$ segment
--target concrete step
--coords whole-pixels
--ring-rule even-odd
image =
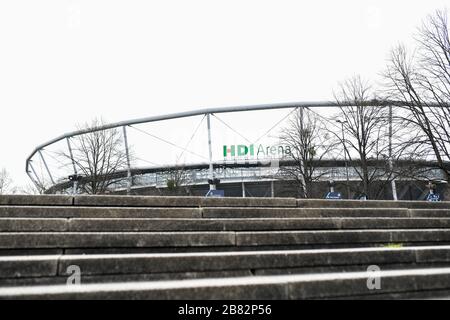
[[[0,206],[0,217],[55,218],[201,218],[202,214],[201,209],[197,208],[135,208],[95,207],[71,207],[33,206]]]
[[[88,233],[84,232],[22,232],[18,233],[6,232],[0,233],[0,249],[38,249],[61,248],[134,248],[157,247],[203,247],[234,246],[236,241],[234,232],[128,232],[92,232]]]
[[[283,218],[277,219],[271,218],[263,219],[259,218],[251,219],[204,219],[72,219],[68,221],[70,231],[238,231],[285,230],[313,230],[336,229],[403,229],[450,228],[450,218],[340,218]],[[0,231],[1,229],[1,218],[0,220]]]
[[[0,206],[8,205],[13,206],[17,205],[21,206],[25,205],[28,206],[69,206],[73,205],[74,200],[72,196],[60,195],[0,195]]]
[[[309,218],[332,217],[407,217],[411,214],[408,209],[383,209],[359,208],[351,209],[345,208],[339,209],[331,208],[327,209],[315,208],[311,209],[307,208],[235,208],[220,207],[216,208],[202,208],[202,214],[204,218],[294,218],[302,217]],[[445,212],[450,216],[450,210]]]
[[[183,207],[187,206],[208,207],[291,207],[318,208],[433,208],[450,209],[450,202],[431,203],[423,201],[370,201],[348,200],[338,200],[338,201],[318,199],[302,199],[298,200],[291,198],[215,198],[193,197],[157,197],[129,196],[76,196],[74,199],[74,205],[81,206],[118,206],[171,207]]]
[[[79,206],[102,207],[106,206],[111,207],[211,207],[221,206],[258,207],[297,207],[297,200],[293,198],[216,198],[194,197],[172,197],[150,196],[119,196],[121,195],[107,196],[103,195],[89,196],[82,195],[78,196],[44,195],[46,196],[12,195],[0,195],[0,205],[25,206]]]
[[[132,196],[76,196],[74,199],[74,205],[79,206],[107,206],[130,207],[220,207],[222,206],[233,207],[297,207],[297,200],[293,198],[216,198],[194,197],[154,197]]]
[[[437,217],[450,217],[450,210],[446,209],[421,209],[383,208],[295,208],[285,208],[281,209],[275,208],[230,208],[222,207],[220,208],[202,208],[202,214],[204,218],[295,218],[301,217],[310,218],[343,217],[355,218],[362,217],[424,217],[428,218]]]
[[[450,210],[444,209],[419,209],[351,208],[330,208],[326,209],[314,208],[253,208],[237,207],[229,208],[225,207],[207,208],[170,208],[164,207],[156,208],[110,207],[83,207],[51,206],[0,206],[0,217],[19,218],[203,218],[296,218],[339,218],[350,217],[354,218],[365,217],[419,217],[434,218],[432,217],[450,218]]]
[[[0,232],[18,232],[31,231],[35,232],[40,231],[45,231],[47,232],[52,231],[59,232],[68,231],[69,221],[68,219],[46,218],[0,218]]]
[[[450,203],[299,200],[294,199],[171,197],[85,196],[0,196],[0,288],[0,298],[187,298],[221,298],[244,299],[295,298],[397,297],[418,295],[429,296],[450,292]],[[365,271],[370,264],[382,267],[382,290],[374,292],[367,289],[366,282],[370,275]],[[67,268],[72,265],[80,266],[85,284],[76,288],[56,285],[65,283],[68,275]]]
[[[304,208],[395,208],[418,209],[450,209],[450,202],[438,202],[416,201],[400,201],[378,200],[370,200],[366,201],[356,200],[336,200],[314,199],[297,199],[297,207]]]
[[[366,268],[370,265],[416,264],[420,265],[432,263],[450,264],[450,246],[431,246],[429,247],[382,248],[299,250],[284,250],[257,252],[224,252],[190,253],[140,254],[108,254],[86,255],[54,255],[11,257],[0,257],[1,278],[67,276],[68,267],[72,265],[80,266],[83,276],[104,275],[197,272],[244,270],[255,272],[259,270],[315,267],[362,266]]]
[[[203,208],[202,213],[204,218],[284,218],[307,217],[311,218],[342,217],[351,217],[355,218],[362,217],[450,217],[450,210],[444,209],[406,209],[396,208],[392,209],[378,208],[330,208],[326,209],[314,208],[289,208],[281,209],[259,208]]]
[[[86,284],[103,283],[159,281],[164,280],[180,280],[218,278],[244,277],[257,276],[291,275],[308,274],[340,273],[357,272],[363,272],[367,271],[368,265],[345,265],[343,266],[328,266],[322,267],[318,266],[310,267],[288,268],[233,270],[226,269],[218,271],[180,272],[142,273],[136,274],[124,273],[110,274],[82,275],[82,283]],[[23,286],[51,285],[66,284],[69,278],[69,275],[58,275],[54,276],[34,277],[6,278],[0,278],[0,287]],[[450,267],[450,263],[438,263],[430,264],[424,263],[422,264],[397,264],[379,265],[384,271],[395,270],[433,268],[446,268]]]
[[[120,196],[116,195],[106,196],[86,196],[52,195],[41,195],[37,196],[25,195],[0,195],[0,205],[33,206],[37,205],[42,206],[88,206],[99,207],[103,206],[114,207],[224,207],[289,207],[312,208],[399,208],[422,209],[450,209],[450,202],[442,202],[432,203],[424,201],[385,201],[371,200],[367,201],[351,200],[298,199],[288,198],[215,198],[193,197],[170,197],[148,196]]]
[[[243,231],[235,232],[231,231],[171,232],[4,232],[0,233],[0,249],[25,249],[90,248],[168,248],[187,247],[191,248],[204,247],[214,251],[214,247],[235,247],[250,248],[278,246],[292,247],[296,246],[341,245],[383,245],[392,243],[407,244],[445,243],[450,242],[450,229],[365,229],[361,230],[323,230],[301,231]]]
[[[423,293],[450,289],[450,268],[428,268],[424,269],[416,269],[381,271],[376,273],[368,272],[333,273],[317,274],[278,276],[264,276],[200,279],[177,281],[160,281],[95,284],[40,286],[0,288],[0,299],[152,299],[159,300],[163,299],[186,300],[197,299],[201,300],[230,299],[253,300],[288,299],[318,299],[348,297],[348,298],[366,295],[397,294],[417,292]],[[381,286],[374,290],[368,289],[368,283],[374,276],[379,277]]]
[[[416,291],[396,293],[394,292],[390,293],[386,293],[366,295],[362,295],[352,296],[352,300],[420,300],[450,300],[450,290],[442,290],[436,289],[438,290]],[[348,300],[348,297],[335,297],[328,300]]]
[[[316,230],[361,229],[450,229],[450,218],[276,218],[231,218],[227,219],[207,218],[90,218],[0,218],[0,232],[26,232],[49,231],[62,232],[66,231],[81,232],[111,232],[115,231],[128,232],[151,231],[264,231],[287,230]]]
[[[86,275],[82,276],[82,283],[84,284],[124,282],[141,282],[150,281],[173,280],[203,279],[208,278],[220,278],[243,277],[254,276],[249,270],[222,270],[220,271],[192,272],[178,272],[170,273],[164,272],[160,273],[138,274],[120,274],[106,275],[102,274],[96,275]],[[58,275],[56,276],[32,277],[8,278],[0,278],[0,287],[9,287],[14,286],[19,287],[46,285],[57,285],[66,284],[68,279],[67,275]]]
[[[323,244],[345,244],[349,245],[358,244],[374,244],[404,243],[408,244],[417,243],[433,243],[446,242],[450,240],[450,230],[446,229],[371,229],[366,229],[362,230],[353,230],[301,231],[272,231],[236,232],[236,246],[244,246],[248,247],[255,246],[277,246]]]

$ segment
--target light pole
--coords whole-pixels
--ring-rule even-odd
[[[345,137],[344,124],[349,123],[346,121],[340,120],[336,120],[336,122],[341,124],[342,135],[342,139],[344,148],[344,157],[346,173],[347,189],[347,198],[350,199],[350,192],[349,177],[349,173],[347,159],[347,151],[345,141]]]
[[[389,107],[389,169],[392,174],[393,170],[393,149],[392,145],[393,135],[393,108],[391,104]],[[393,200],[396,201],[398,200],[396,182],[394,177],[391,182],[392,193],[393,195]]]
[[[207,116],[207,122],[208,140],[209,160],[209,178],[208,180],[210,188],[210,191],[215,190],[216,190],[216,185],[214,182],[214,173],[213,162],[212,157],[213,159],[212,150],[211,130],[211,126],[210,113],[208,113]]]
[[[300,138],[302,149],[302,154],[300,163],[301,177],[303,195],[306,199],[307,197],[306,181],[305,176],[306,172],[304,160],[305,160],[305,150],[307,146],[305,142],[304,135],[304,112],[303,107],[299,107],[300,115],[300,131],[301,135]]]

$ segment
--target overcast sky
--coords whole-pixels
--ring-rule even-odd
[[[18,185],[28,182],[24,172],[25,159],[35,146],[65,132],[73,130],[77,124],[102,115],[108,122],[206,107],[311,100],[329,100],[339,81],[356,74],[375,80],[384,67],[390,48],[400,42],[410,43],[415,29],[427,14],[445,6],[448,0],[407,1],[395,0],[357,1],[217,0],[191,0],[133,1],[1,0],[0,8],[0,166],[9,170]]]

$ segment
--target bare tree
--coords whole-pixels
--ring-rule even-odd
[[[17,188],[15,188],[14,192],[15,194],[34,195],[44,194],[47,189],[42,187],[40,186],[42,185],[36,185],[33,183],[29,183]]]
[[[83,176],[78,187],[85,193],[92,194],[102,194],[106,193],[111,185],[127,179],[117,173],[124,171],[127,167],[127,156],[122,135],[118,129],[109,129],[107,130],[98,130],[88,133],[75,136],[71,140],[73,159],[70,152],[62,152],[61,155],[68,160],[73,161],[79,174]],[[91,122],[93,123],[83,125],[78,129],[96,129],[102,125],[103,121],[96,119]]]
[[[339,117],[342,127],[345,134],[341,136],[336,130],[330,131],[341,144],[343,150],[361,181],[361,186],[359,192],[362,192],[370,198],[378,198],[382,188],[378,187],[376,191],[374,187],[376,181],[388,181],[390,174],[387,158],[389,154],[389,149],[388,132],[389,110],[377,96],[369,83],[365,81],[358,75],[341,83],[339,91],[335,94],[335,98],[340,110]],[[352,107],[347,105],[352,103]]]
[[[184,165],[180,165],[175,168],[169,168],[165,170],[166,182],[167,187],[169,191],[175,194],[190,194],[190,188],[188,187],[193,181],[192,174],[191,176],[191,171],[185,169]]]
[[[19,188],[19,192],[23,194],[44,194],[48,192],[52,187],[52,185],[51,181],[45,179],[44,174],[41,172],[37,172],[36,178],[32,180],[34,182],[31,184],[29,184],[22,188]]]
[[[46,189],[46,188],[39,184],[36,185],[32,183],[28,183],[23,186],[14,186],[12,179],[8,171],[4,168],[0,170],[0,195],[5,194],[22,194],[31,195],[44,194]]]
[[[306,198],[310,197],[310,187],[313,182],[318,180],[327,172],[318,172],[316,164],[333,149],[334,145],[329,142],[328,133],[322,120],[314,113],[308,109],[299,108],[289,120],[287,127],[283,129],[280,138],[281,143],[290,149],[290,153],[287,154],[286,159],[292,161],[294,164],[280,167],[280,176],[296,182],[301,191],[300,196]]]
[[[187,171],[186,171],[182,168],[178,169],[171,169],[167,171],[167,187],[171,190],[176,190],[181,187],[185,184],[188,183]]]
[[[8,171],[4,168],[3,167],[0,171],[0,195],[3,194],[5,194],[11,192],[12,180]]]
[[[409,53],[405,46],[400,45],[392,50],[388,66],[384,75],[387,80],[387,89],[390,96],[399,102],[399,106],[404,109],[403,118],[405,125],[409,126],[412,133],[410,146],[414,149],[423,153],[425,157],[434,156],[440,169],[445,173],[446,179],[450,180],[450,169],[446,164],[450,159],[450,45],[447,15],[446,11],[437,11],[434,15],[428,16],[419,29],[416,38],[418,49],[413,53]]]

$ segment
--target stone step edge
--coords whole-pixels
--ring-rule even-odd
[[[391,213],[392,217],[407,218],[425,218],[429,215],[431,217],[443,217],[442,214],[447,214],[450,218],[450,208],[358,208],[324,208],[282,207],[202,207],[131,207],[127,206],[119,207],[62,206],[36,206],[0,205],[0,213],[2,218],[25,218],[30,217],[39,218],[39,215],[33,215],[29,213],[23,213],[20,215],[4,215],[2,212],[9,209],[13,212],[23,210],[35,210],[42,211],[49,210],[49,217],[60,218],[84,218],[77,215],[71,216],[75,212],[89,211],[94,216],[96,211],[100,214],[110,211],[112,215],[115,213],[122,213],[129,210],[131,216],[134,213],[160,213],[170,210],[181,213],[192,211],[192,219],[201,218],[220,218],[221,212],[225,212],[225,218],[246,218],[246,214],[251,216],[247,218],[258,218],[258,215],[262,215],[261,218],[281,218],[288,213],[298,213],[300,219],[303,212],[305,215],[312,214],[324,214],[326,218],[333,218],[332,214],[344,212],[349,214],[354,213],[359,217],[357,214],[363,213],[375,218],[377,213],[383,213],[381,217],[390,217],[386,213]],[[51,211],[63,211],[62,213],[56,216],[52,216]],[[275,212],[272,216],[268,216],[267,213]],[[294,218],[298,216],[288,217],[286,218]],[[237,214],[238,212],[240,216],[233,216]],[[69,212],[64,213],[65,209]],[[277,210],[278,214],[282,217],[277,216]]]
[[[449,218],[399,217],[321,217],[313,218],[309,217],[275,218],[145,218],[82,218],[78,217],[66,218],[20,217],[0,217],[0,232],[95,232],[157,232],[222,231],[297,231],[328,230],[342,230],[399,229],[448,229],[450,225],[450,215]],[[388,221],[391,225],[386,225]],[[147,223],[143,227],[142,223]]]
[[[220,206],[226,203],[228,207],[234,207],[240,204],[244,204],[248,207],[264,207],[268,206],[275,207],[324,207],[326,208],[335,207],[339,208],[344,206],[357,207],[356,205],[363,207],[379,207],[411,208],[415,206],[427,208],[450,208],[450,202],[429,203],[425,201],[404,201],[382,200],[370,200],[366,201],[345,199],[336,201],[320,199],[271,198],[263,198],[259,197],[247,198],[237,198],[233,197],[221,198],[189,197],[170,197],[148,196],[131,196],[89,195],[70,196],[68,195],[4,195],[0,197],[0,206],[15,203],[21,205],[32,205],[73,206],[79,206],[84,204],[88,206],[105,206],[105,203],[110,203],[110,206],[117,206],[122,207],[126,203],[132,203],[134,207],[144,207],[149,205],[154,206],[151,202],[162,203],[164,207],[215,207]]]
[[[148,248],[189,248],[238,247],[243,248],[250,247],[254,248],[268,246],[291,246],[337,244],[347,245],[362,244],[387,244],[391,243],[412,244],[436,244],[450,241],[450,229],[370,229],[368,230],[338,230],[316,231],[274,231],[236,232],[232,231],[210,232],[82,232],[8,232],[0,233],[0,247],[5,250],[20,249],[67,249]],[[348,235],[355,236],[350,238],[345,237]]]
[[[47,271],[37,275],[25,277],[58,276],[67,276],[67,266],[85,261],[89,262],[102,261],[108,264],[107,260],[136,260],[141,259],[145,260],[158,259],[162,259],[173,260],[185,258],[195,259],[216,258],[246,258],[280,256],[284,255],[288,259],[295,256],[309,256],[314,255],[325,256],[333,254],[355,254],[368,255],[376,253],[408,253],[408,263],[421,264],[430,262],[420,255],[424,253],[431,254],[434,250],[442,254],[444,250],[447,258],[446,260],[450,260],[450,245],[445,246],[422,246],[399,248],[376,248],[372,247],[362,248],[338,249],[315,249],[293,250],[270,250],[257,252],[253,251],[222,252],[160,253],[136,253],[114,254],[68,254],[25,256],[0,256],[0,265],[13,263],[17,266],[24,266],[29,264],[39,268],[39,263],[46,265]],[[88,271],[88,275],[98,275],[105,274],[100,267],[99,272]],[[260,266],[257,268],[269,268],[266,266]],[[432,262],[442,262],[445,260],[433,261]],[[126,274],[126,272],[118,272],[121,274]],[[211,269],[206,268],[203,271]],[[353,265],[349,263],[345,265]],[[49,273],[48,269],[52,269]]]
[[[322,274],[262,276],[227,278],[217,278],[169,281],[131,282],[98,284],[60,285],[0,288],[0,299],[49,299],[96,298],[100,299],[123,298],[129,299],[134,298],[167,299],[215,299],[223,297],[233,297],[239,299],[256,299],[260,298],[279,299],[301,299],[328,298],[375,293],[395,293],[444,289],[450,288],[450,268],[429,268],[425,269],[413,269],[367,272],[329,273]],[[374,285],[373,290],[369,289],[369,283]],[[375,279],[379,279],[379,288],[376,284]]]

